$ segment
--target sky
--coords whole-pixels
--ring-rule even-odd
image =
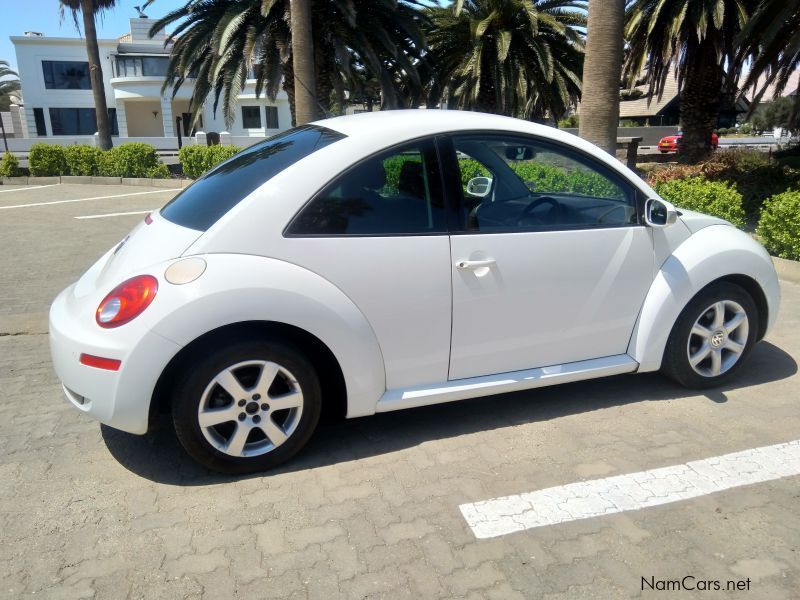
[[[12,69],[16,70],[16,57],[13,45],[10,40],[10,36],[21,36],[26,31],[37,31],[51,37],[78,37],[71,15],[67,13],[62,23],[59,18],[59,0],[26,0],[22,3],[11,0],[0,0],[0,59],[8,61]],[[144,0],[117,0],[117,7],[104,13],[97,21],[98,38],[116,38],[129,32],[129,19],[138,16],[134,6],[143,4]],[[156,0],[145,11],[150,18],[159,18],[171,11],[185,4],[185,0]]]

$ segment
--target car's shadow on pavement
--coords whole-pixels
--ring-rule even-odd
[[[625,404],[686,398],[701,395],[714,402],[727,402],[726,392],[788,378],[797,372],[797,363],[789,354],[766,341],[755,347],[746,365],[731,384],[703,392],[688,390],[656,373],[618,376],[388,413],[363,418],[322,423],[306,448],[286,465],[270,472],[246,476],[226,476],[213,473],[196,464],[181,448],[167,418],[145,436],[132,435],[101,425],[101,433],[109,451],[122,466],[141,477],[160,483],[176,485],[208,485],[252,477],[266,476],[340,463],[400,450],[428,441],[556,418]]]

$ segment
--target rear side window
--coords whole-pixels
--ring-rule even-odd
[[[446,229],[441,181],[434,143],[429,139],[396,148],[369,158],[350,169],[327,186],[299,213],[287,230],[288,235],[347,236],[369,235],[374,236],[428,234],[442,232]]]
[[[201,231],[205,231],[250,193],[284,169],[316,151],[344,138],[343,134],[318,126],[308,125],[289,130],[252,146],[219,165],[188,187],[162,208],[161,215],[177,225]]]

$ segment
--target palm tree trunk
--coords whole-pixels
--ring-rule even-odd
[[[317,118],[317,110],[314,92],[316,88],[314,58],[314,43],[312,35],[312,17],[311,0],[291,0],[290,8],[291,14],[292,46],[292,55],[295,84],[295,118],[298,126],[312,121]]]
[[[296,113],[295,90],[295,81],[292,56],[290,55],[288,59],[284,65],[282,70],[283,78],[282,86],[287,95],[291,117],[291,123],[293,127],[296,126]]]
[[[94,101],[100,148],[106,151],[112,147],[102,69],[100,60],[95,23],[95,0],[81,0],[81,11],[83,18],[86,41],[90,79]]]
[[[692,62],[695,66],[687,71],[686,77],[680,97],[680,116],[683,133],[681,140],[681,149],[680,158],[681,162],[696,163],[707,157],[711,151],[711,137],[719,116],[719,109],[722,86],[722,70],[713,41],[707,37],[704,42],[690,41],[687,50],[687,61],[694,57]]]
[[[496,78],[496,71],[495,66],[492,62],[489,52],[484,51],[481,58],[482,60],[478,93],[476,101],[476,110],[480,112],[499,114],[498,95],[498,91],[497,87],[499,83]]]
[[[334,89],[330,69],[337,68],[335,64],[331,65],[331,61],[326,59],[334,56],[334,50],[332,45],[320,39],[318,34],[315,46],[315,64],[316,86],[316,99],[320,110],[326,113],[326,117],[330,112],[331,100]]]
[[[625,0],[589,0],[587,38],[583,71],[579,127],[579,135],[613,155],[615,154],[617,131],[619,116],[619,95],[622,66],[624,15]]]

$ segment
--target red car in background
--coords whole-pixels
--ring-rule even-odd
[[[678,132],[677,134],[665,137],[661,139],[658,145],[658,148],[661,153],[677,152],[678,150],[679,142],[682,137],[682,132]],[[712,149],[717,150],[719,143],[719,139],[717,133],[712,133],[711,140]]]

